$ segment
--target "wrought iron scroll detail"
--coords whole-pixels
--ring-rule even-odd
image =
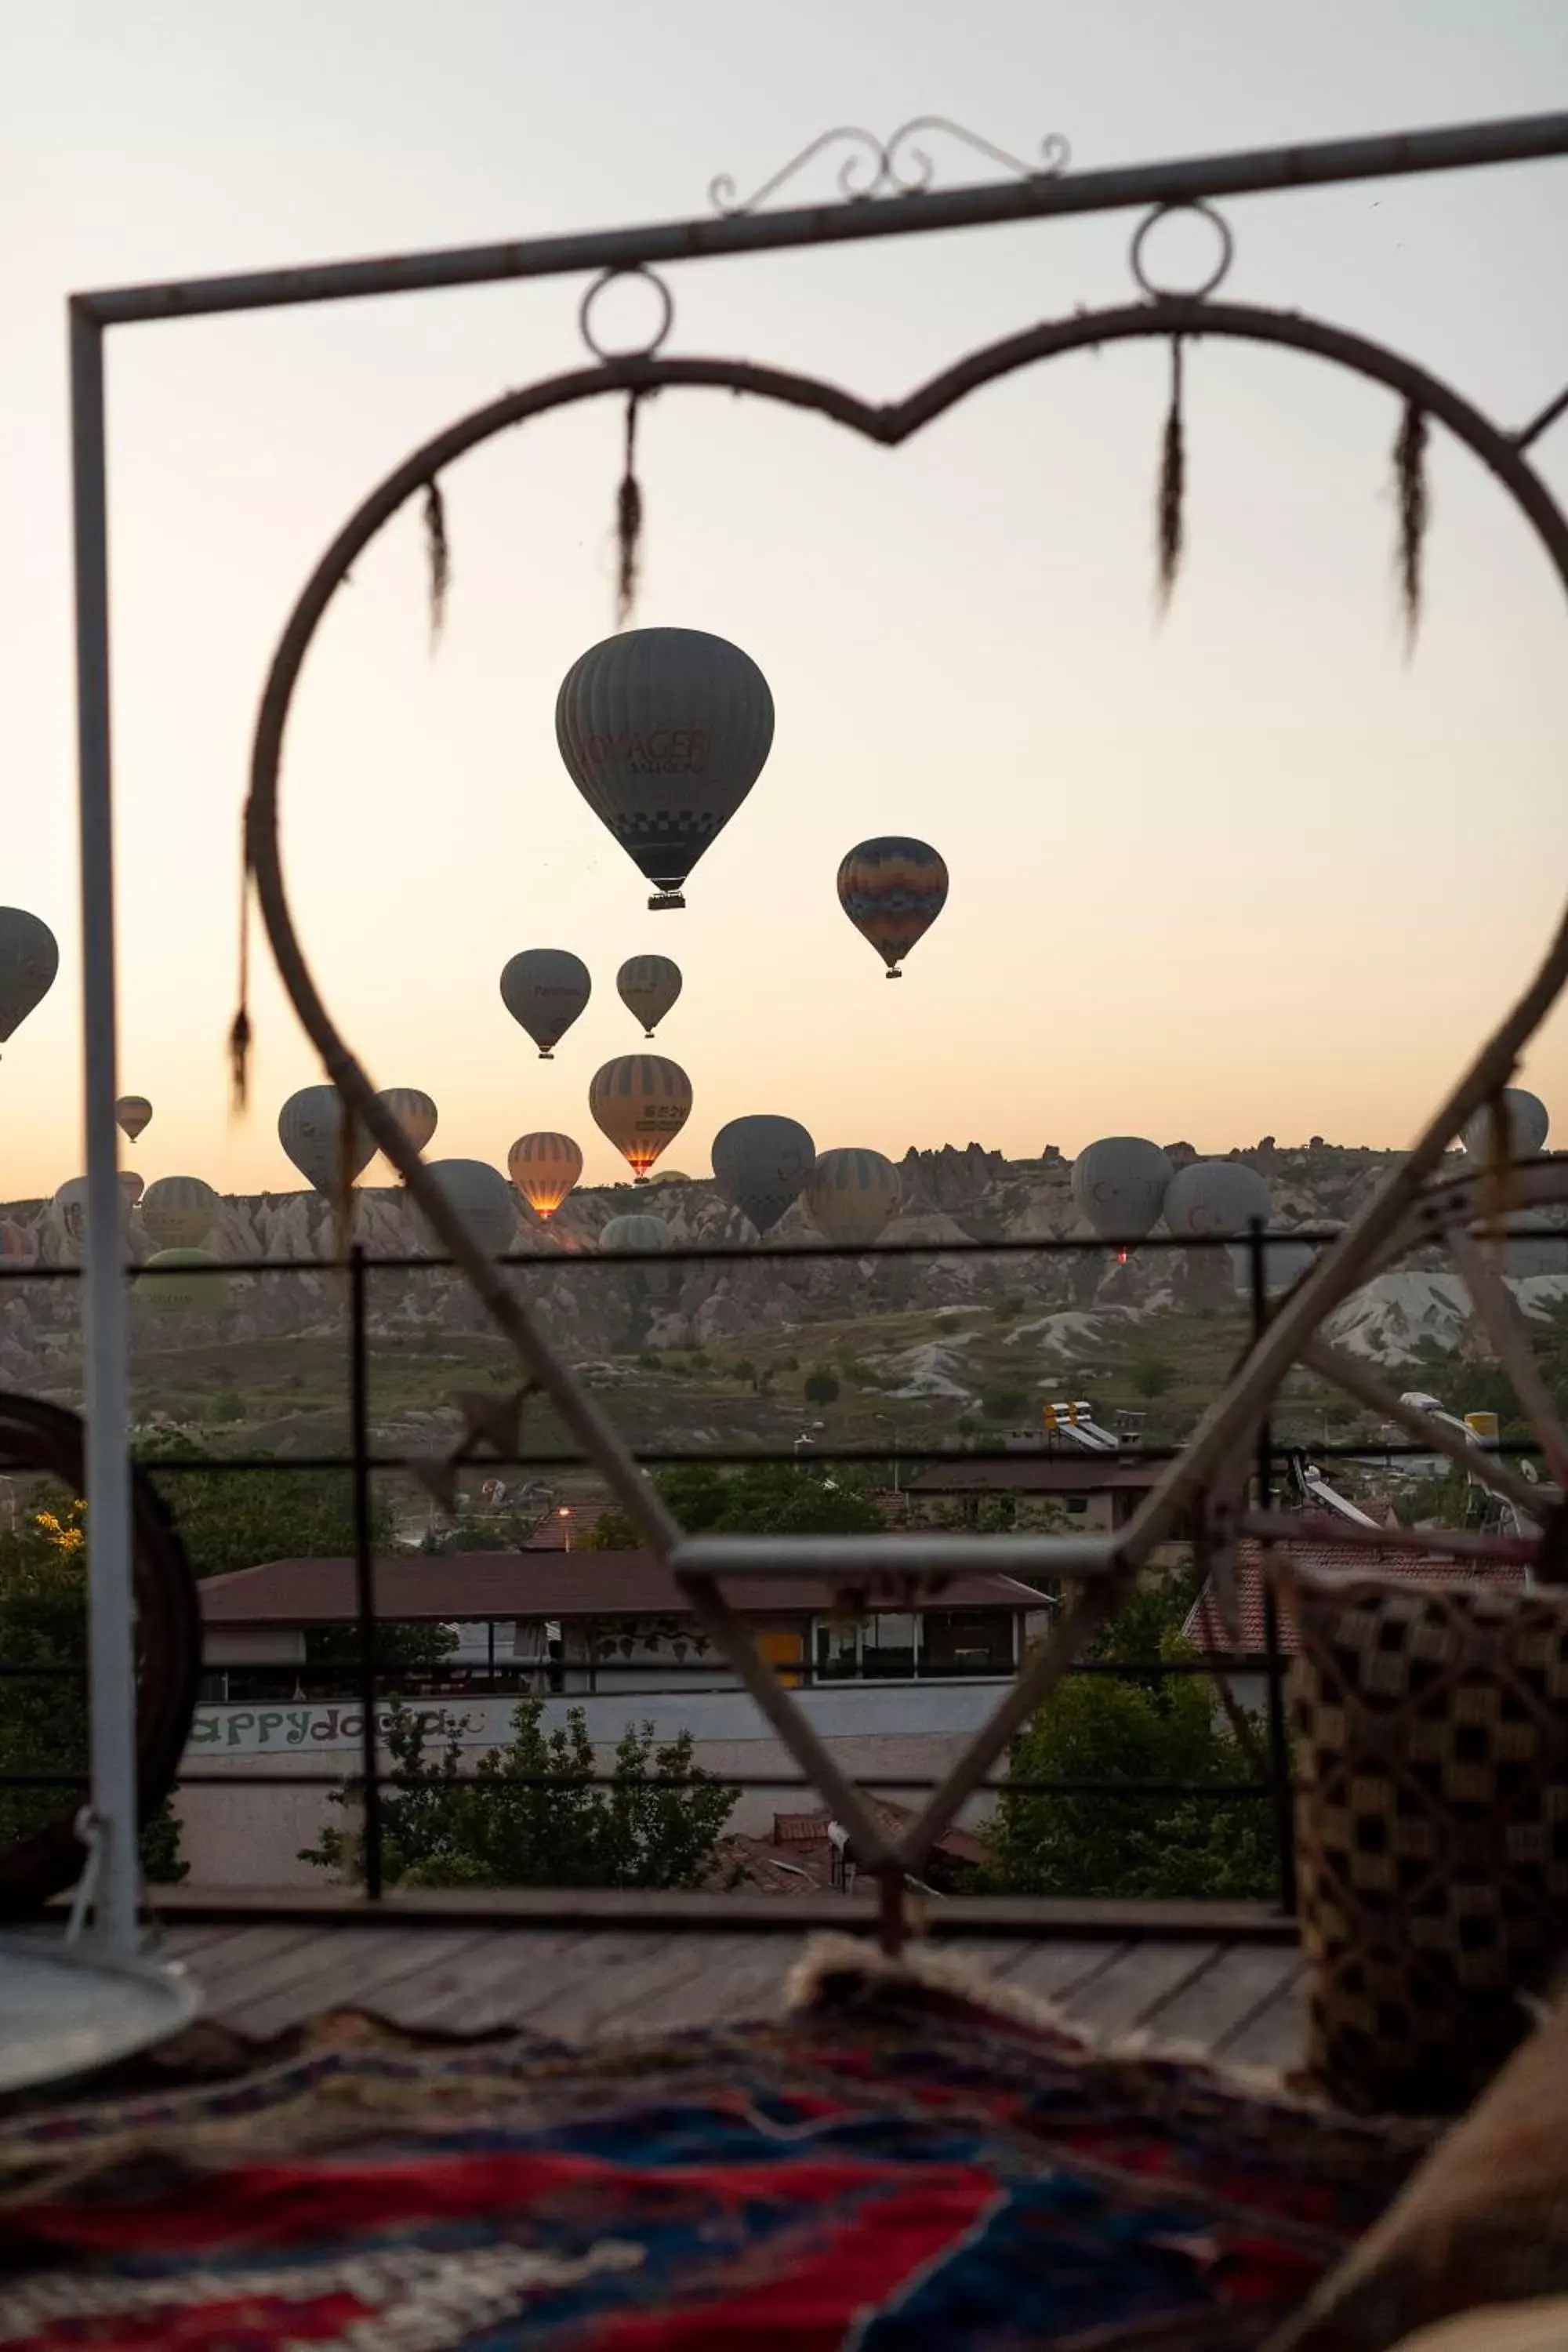
[[[1037,163],[1021,158],[946,117],[928,115],[910,119],[884,141],[858,126],[839,126],[820,134],[749,196],[739,199],[733,176],[721,173],[710,183],[709,197],[716,212],[729,218],[752,213],[820,156],[843,150],[837,176],[839,197],[847,203],[863,202],[926,193],[936,180],[937,166],[928,149],[916,143],[922,134],[935,132],[1025,180],[1056,177],[1070,161],[1070,144],[1064,135],[1051,131],[1042,141]]]

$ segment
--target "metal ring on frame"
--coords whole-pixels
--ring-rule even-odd
[[[1132,237],[1129,261],[1137,283],[1152,301],[1163,304],[1177,301],[1202,302],[1215,291],[1228,273],[1234,257],[1234,236],[1224,216],[1206,201],[1197,199],[1161,204],[1145,216]],[[1149,235],[1163,220],[1175,214],[1196,214],[1212,225],[1220,238],[1218,261],[1209,276],[1194,288],[1177,289],[1162,287],[1147,274],[1143,263],[1143,249]]]
[[[605,270],[586,289],[579,308],[578,323],[583,341],[596,358],[608,366],[630,361],[643,361],[654,359],[673,328],[674,299],[667,281],[648,266],[640,264]],[[640,279],[654,289],[661,305],[661,319],[652,337],[645,343],[619,351],[606,349],[595,336],[591,323],[594,304],[611,284],[629,279]]]

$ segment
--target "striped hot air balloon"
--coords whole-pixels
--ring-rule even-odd
[[[393,1087],[380,1090],[377,1098],[391,1113],[416,1150],[422,1152],[433,1138],[438,1120],[437,1108],[433,1099],[421,1089],[407,1087]]]
[[[661,1218],[650,1213],[627,1213],[609,1219],[599,1235],[598,1247],[605,1253],[663,1251],[670,1247],[671,1238],[669,1228]]]
[[[805,1206],[825,1241],[865,1247],[876,1240],[898,1208],[901,1189],[898,1171],[883,1154],[868,1149],[839,1148],[820,1155],[804,1189]]]
[[[584,1163],[581,1149],[571,1137],[552,1130],[529,1133],[515,1140],[508,1155],[508,1168],[513,1185],[537,1216],[546,1223],[555,1214],[581,1178]]]
[[[651,1038],[659,1021],[673,1006],[682,991],[682,976],[678,966],[669,959],[654,953],[629,958],[619,969],[616,978],[617,992],[629,1011],[644,1024],[645,1035]]]
[[[638,1183],[647,1181],[647,1172],[685,1123],[692,1107],[692,1089],[686,1073],[671,1061],[640,1055],[617,1057],[601,1067],[591,1082],[589,1109],[601,1130],[627,1160]]]
[[[897,967],[943,909],[950,882],[944,861],[933,847],[913,837],[886,836],[862,842],[846,855],[837,871],[837,888],[840,903],[850,920],[883,958],[889,979],[901,977]]]
[[[199,1249],[207,1239],[217,1218],[219,1204],[217,1193],[204,1180],[177,1175],[162,1178],[148,1186],[140,1203],[143,1226],[156,1251]]]
[[[814,1139],[799,1122],[779,1115],[752,1114],[729,1121],[714,1138],[710,1162],[724,1199],[749,1219],[760,1236],[764,1236],[786,1213],[813,1172],[816,1156]]]
[[[560,687],[556,710],[557,742],[563,761],[583,796],[656,889],[650,908],[682,907],[685,879],[752,789],[770,753],[774,729],[773,701],[764,676],[748,655],[721,637],[692,629],[661,627],[625,631],[581,655]]]
[[[153,1115],[153,1106],[148,1098],[128,1094],[119,1098],[115,1105],[115,1116],[118,1126],[130,1140],[135,1141],[150,1123]]]

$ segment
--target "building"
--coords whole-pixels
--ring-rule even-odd
[[[957,1458],[934,1464],[907,1482],[911,1517],[932,1517],[942,1505],[958,1508],[967,1518],[976,1517],[984,1502],[997,1496],[1013,1496],[1018,1503],[1054,1506],[1077,1530],[1106,1534],[1126,1523],[1161,1475],[1164,1464],[1081,1452],[1057,1454],[1039,1451],[1015,1454],[1003,1460],[980,1461]]]
[[[660,1744],[689,1731],[702,1769],[761,1785],[743,1790],[731,1822],[736,1834],[765,1837],[801,1776],[731,1669],[710,1649],[668,1569],[648,1552],[546,1551],[383,1557],[372,1568],[380,1624],[459,1623],[493,1631],[496,1669],[451,1662],[404,1689],[437,1751],[453,1738],[475,1758],[506,1742],[520,1694],[539,1695],[547,1733],[581,1706],[601,1769],[629,1726],[650,1724]],[[205,1580],[200,1588],[209,1675],[185,1760],[219,1785],[183,1787],[176,1799],[194,1883],[209,1886],[322,1885],[321,1874],[298,1858],[342,1811],[328,1806],[331,1785],[358,1775],[364,1729],[353,1663],[340,1666],[341,1696],[323,1697],[315,1671],[304,1687],[314,1634],[334,1633],[336,1655],[353,1658],[343,1637],[356,1623],[354,1562],[339,1559],[279,1560]],[[760,1649],[797,1689],[802,1708],[843,1769],[865,1783],[938,1780],[994,1705],[1027,1643],[1049,1622],[1050,1604],[1030,1588],[1002,1575],[958,1578],[928,1603],[845,1617],[817,1578],[725,1580],[731,1603],[751,1622]]]

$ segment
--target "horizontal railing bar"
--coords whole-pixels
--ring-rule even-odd
[[[481,246],[100,289],[74,297],[76,307],[101,325],[150,321],[592,271],[616,270],[750,253],[931,233],[1039,218],[1194,201],[1542,158],[1568,151],[1568,115],[1552,113],[1071,173],[1032,173],[1017,181],[903,194],[880,202],[849,202],[731,214]]]
[[[679,1583],[689,1578],[737,1573],[761,1579],[816,1575],[841,1586],[859,1576],[919,1579],[971,1570],[992,1574],[1017,1573],[1027,1569],[1088,1580],[1111,1574],[1118,1563],[1118,1539],[1114,1537],[1035,1536],[1009,1531],[988,1534],[924,1529],[882,1535],[714,1534],[686,1538],[673,1549],[669,1565]]]

